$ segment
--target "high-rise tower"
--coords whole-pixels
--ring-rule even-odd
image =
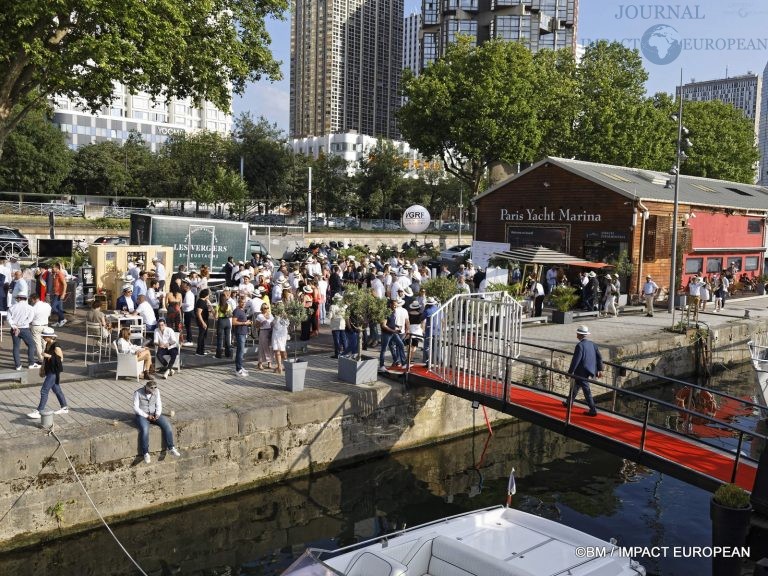
[[[533,52],[546,48],[553,49],[570,48],[576,52],[576,35],[578,15],[578,0],[471,0],[422,0],[422,69],[445,54],[447,47],[456,40],[457,35],[471,36],[478,45],[493,38],[514,41],[521,41]]]
[[[290,135],[295,138],[356,131],[370,136],[396,139],[400,137],[395,116],[400,102],[399,92],[402,66],[403,26],[403,0],[292,0],[290,83]]]

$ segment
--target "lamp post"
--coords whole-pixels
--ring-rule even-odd
[[[679,99],[680,97],[679,108],[677,117],[678,125],[678,133],[676,154],[674,194],[673,215],[672,245],[670,279],[670,284],[668,302],[668,313],[673,313],[673,324],[674,318],[677,272],[677,246],[678,224],[679,194],[680,167],[683,154],[682,148],[683,126],[682,122],[683,108],[683,73],[681,68]]]
[[[458,244],[461,245],[462,225],[463,198],[463,188],[460,188],[460,201],[458,206],[459,210],[458,234]]]
[[[312,207],[312,169],[311,165],[308,169],[308,192],[307,215],[307,233],[311,233]]]

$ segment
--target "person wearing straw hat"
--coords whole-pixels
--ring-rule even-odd
[[[31,419],[41,419],[41,413],[45,408],[50,391],[53,390],[60,404],[60,408],[53,413],[58,414],[67,414],[69,411],[66,399],[60,385],[60,374],[63,370],[63,353],[61,348],[56,340],[57,337],[53,328],[49,327],[45,327],[42,332],[42,336],[45,346],[42,354],[44,363],[42,369],[44,376],[40,394],[40,400],[37,409],[26,415]]]
[[[591,341],[586,338],[591,334],[587,326],[581,324],[576,331],[578,342],[575,348],[568,373],[574,377],[575,383],[570,399],[570,404],[574,402],[580,388],[590,409],[584,413],[589,416],[597,416],[597,409],[590,388],[590,384],[586,379],[602,378],[603,363],[599,348]],[[563,402],[564,406],[568,406],[568,402]]]
[[[20,347],[22,340],[27,347],[28,365],[29,369],[35,369],[41,367],[36,363],[37,351],[31,329],[31,323],[34,318],[34,309],[27,303],[27,294],[19,294],[15,303],[9,308],[7,317],[10,328],[12,340],[12,354],[14,362],[15,370],[20,371],[22,368]]]
[[[431,319],[437,312],[439,307],[438,301],[433,296],[428,296],[425,301],[425,306],[423,312],[424,324],[424,337],[423,358],[423,362],[426,366],[430,362],[432,343],[433,331],[433,327]]]
[[[654,302],[660,290],[658,285],[652,279],[651,275],[646,275],[646,281],[643,286],[642,290],[642,294],[646,307],[646,317],[653,317],[653,311]]]

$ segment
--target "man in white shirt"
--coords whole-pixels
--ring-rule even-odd
[[[167,451],[175,457],[181,457],[180,452],[174,446],[173,433],[169,422],[162,413],[162,403],[159,390],[156,382],[147,382],[145,386],[135,390],[133,404],[136,422],[139,428],[139,437],[144,463],[151,464],[151,457],[149,453],[149,424],[155,424],[161,428]]]
[[[371,290],[375,297],[379,299],[384,299],[386,294],[384,284],[382,280],[384,276],[384,272],[376,272],[375,277],[371,281]]]
[[[174,374],[173,367],[179,353],[179,344],[178,337],[174,330],[168,327],[164,318],[159,318],[157,324],[154,334],[154,342],[156,349],[156,355],[157,361],[161,367],[163,379],[166,379]]]
[[[651,275],[646,275],[646,281],[643,286],[642,291],[642,296],[645,302],[646,308],[646,317],[653,317],[653,305],[659,291],[659,287],[652,279]]]
[[[690,302],[688,304],[688,311],[693,310],[693,318],[695,322],[698,321],[698,312],[700,303],[701,287],[705,285],[702,278],[697,275],[691,279],[688,286],[688,290],[690,298]]]
[[[141,317],[146,331],[151,332],[155,330],[157,323],[154,311],[147,299],[145,294],[138,297],[138,305],[136,309],[137,314]]]
[[[43,358],[44,345],[42,337],[43,328],[47,327],[50,315],[52,311],[51,307],[47,302],[40,300],[36,294],[31,294],[28,301],[32,307],[34,314],[30,324],[32,336],[35,343],[38,362],[42,364]]]
[[[164,266],[162,262],[156,257],[152,261],[155,267],[155,276],[159,283],[159,287],[162,292],[165,289],[166,279],[166,271]]]
[[[545,294],[542,284],[537,281],[532,277],[529,277],[529,296],[533,304],[533,317],[541,317],[542,315],[543,302]]]
[[[16,303],[8,310],[8,318],[13,344],[13,357],[15,370],[20,371],[22,368],[20,356],[20,345],[23,340],[28,349],[28,364],[30,369],[40,368],[40,365],[35,362],[36,352],[36,347],[32,335],[30,327],[32,321],[34,317],[34,312],[32,308],[28,303],[26,294],[18,294]]]
[[[465,276],[458,276],[457,281],[457,288],[460,293],[469,294],[471,293],[471,289],[466,280]]]
[[[23,277],[23,273],[19,270],[13,271],[13,287],[9,295],[9,306],[13,306],[20,294],[27,298],[29,294],[29,287],[27,281]]]
[[[192,328],[195,318],[195,297],[188,280],[184,279],[182,283],[183,298],[182,299],[181,310],[183,314],[183,321],[185,328],[186,341],[184,342],[183,346],[187,347],[194,346],[192,335]]]

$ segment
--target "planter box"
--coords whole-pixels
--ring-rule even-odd
[[[551,318],[553,323],[564,324],[568,324],[573,322],[573,311],[562,312],[557,310],[553,310],[551,314]]]
[[[286,360],[284,364],[286,384],[286,389],[290,392],[299,392],[304,390],[305,379],[308,362],[304,360]]]
[[[711,498],[710,503],[710,517],[712,521],[712,545],[716,546],[733,548],[745,546],[747,535],[749,530],[752,511],[752,507],[744,508],[732,508],[721,505]],[[712,560],[713,574],[720,576],[741,576],[741,559],[724,556],[715,555]]]
[[[354,359],[341,357],[338,360],[338,377],[341,381],[357,385],[371,383],[377,381],[378,359],[366,356],[362,356],[360,362]]]
[[[675,295],[674,300],[674,307],[681,310],[684,310],[686,306],[687,302],[687,295],[682,294],[684,295]]]

